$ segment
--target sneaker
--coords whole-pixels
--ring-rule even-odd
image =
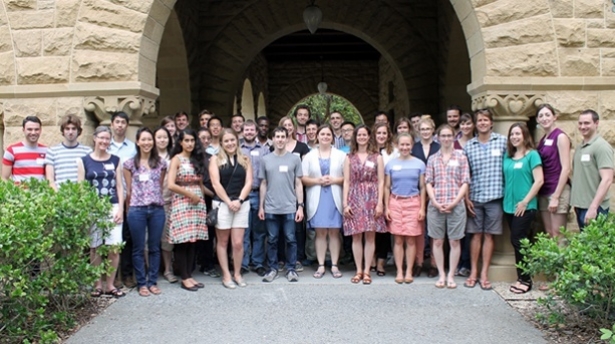
[[[278,264],[278,269],[277,267],[278,272],[284,271],[285,265],[286,264],[282,261],[281,260]]]
[[[457,276],[468,277],[469,277],[470,273],[470,269],[463,267],[459,269],[458,270],[456,274]]]
[[[278,276],[278,271],[275,269],[271,269],[264,277],[262,280],[264,282],[271,282],[277,278]]]
[[[219,278],[220,276],[220,275],[215,268],[213,268],[209,270],[206,270],[202,273],[206,276],[208,276],[212,278]]]
[[[264,277],[267,272],[267,270],[263,267],[259,267],[254,271],[259,275],[257,276]]]
[[[304,271],[304,268],[301,262],[297,261],[295,265],[295,270],[296,272],[300,272]]]
[[[243,267],[241,267],[240,272],[241,275],[244,275],[249,273],[251,271],[247,268]]]
[[[291,282],[298,282],[298,277],[297,273],[293,270],[291,270],[287,272],[286,276],[288,281]]]

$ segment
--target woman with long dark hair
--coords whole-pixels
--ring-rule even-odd
[[[168,189],[174,193],[171,208],[169,223],[169,243],[174,244],[175,261],[180,273],[182,288],[191,291],[195,291],[205,286],[191,278],[195,260],[195,245],[198,240],[208,240],[208,234],[206,222],[206,206],[203,196],[206,191],[203,185],[203,175],[207,172],[203,160],[203,149],[196,134],[192,129],[187,128],[179,133],[178,140],[172,152],[172,160],[169,168]]]
[[[522,294],[529,292],[532,287],[531,276],[524,272],[518,266],[524,257],[521,251],[521,240],[529,236],[531,229],[531,225],[536,215],[538,207],[537,195],[543,183],[543,175],[542,162],[539,154],[535,149],[529,130],[525,123],[517,122],[510,127],[508,135],[507,152],[504,157],[503,165],[504,179],[504,194],[503,205],[504,217],[508,224],[511,234],[511,242],[514,249],[518,278],[517,283],[510,287],[511,293]]]
[[[160,258],[160,242],[165,222],[163,191],[163,185],[168,164],[158,156],[158,151],[155,146],[154,136],[151,130],[145,127],[139,129],[136,134],[136,156],[124,162],[124,177],[126,184],[126,202],[130,206],[127,215],[127,219],[132,238],[132,257],[139,296],[159,295],[161,291],[157,286],[157,281]],[[147,237],[147,252],[148,258],[147,273],[144,260],[145,242]]]

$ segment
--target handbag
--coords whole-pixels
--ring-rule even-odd
[[[210,210],[207,214],[206,218],[206,222],[207,226],[216,226],[218,221],[218,209],[220,208],[215,208]],[[236,159],[235,164],[235,166],[227,184],[225,188],[226,190],[230,184],[237,168],[238,163]]]

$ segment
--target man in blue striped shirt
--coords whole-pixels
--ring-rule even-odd
[[[80,144],[77,140],[82,131],[81,120],[75,115],[67,115],[62,118],[60,126],[61,132],[64,138],[63,142],[48,149],[45,159],[45,170],[46,178],[49,182],[51,187],[57,190],[60,185],[66,181],[77,182],[77,160],[93,151],[90,147]]]

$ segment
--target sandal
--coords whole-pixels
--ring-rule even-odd
[[[362,281],[364,285],[370,285],[372,282],[371,276],[369,274],[365,274],[363,275],[363,279]]]
[[[371,266],[370,268],[370,272],[376,272],[377,270],[376,266]]]
[[[317,270],[314,272],[313,277],[317,279],[321,279],[324,275],[326,271],[324,267],[324,265],[319,265]],[[323,269],[323,271],[320,271],[321,266]]]
[[[90,296],[96,298],[97,298],[103,295],[103,290],[100,288],[96,288],[91,292]]]
[[[149,289],[150,293],[154,295],[158,295],[161,294],[161,290],[155,285],[153,285],[149,287]]]
[[[464,283],[464,287],[469,288],[473,288],[475,287],[477,283],[477,279],[473,278],[468,278]]]
[[[338,266],[333,264],[331,266],[331,274],[333,278],[337,279],[342,277],[342,273],[339,270]],[[333,270],[335,267],[336,271]]]
[[[163,276],[168,282],[172,284],[178,282],[178,280],[176,276],[171,272],[165,272]]]
[[[139,296],[145,297],[149,297],[150,295],[149,289],[145,286],[143,286],[139,288],[138,292]]]
[[[386,272],[384,271],[377,270],[376,272],[378,276],[382,277],[386,275]]]
[[[125,293],[120,290],[121,289],[115,288],[114,289],[107,292],[107,293],[105,294],[110,295],[115,298],[120,298],[125,296]]]
[[[439,289],[443,289],[445,286],[445,282],[443,281],[438,281],[435,283],[435,287]]]
[[[515,294],[524,294],[532,290],[532,282],[518,281],[518,285],[512,285],[509,290],[511,292]]]
[[[453,281],[449,281],[446,283],[446,287],[449,289],[455,289],[457,288],[457,284]]]
[[[489,291],[487,290],[492,290],[492,286],[490,281],[488,280],[482,280],[479,282],[482,290]]]
[[[361,273],[357,273],[351,278],[351,282],[355,284],[359,283],[363,278],[363,274]],[[365,274],[368,276],[370,275]]]

